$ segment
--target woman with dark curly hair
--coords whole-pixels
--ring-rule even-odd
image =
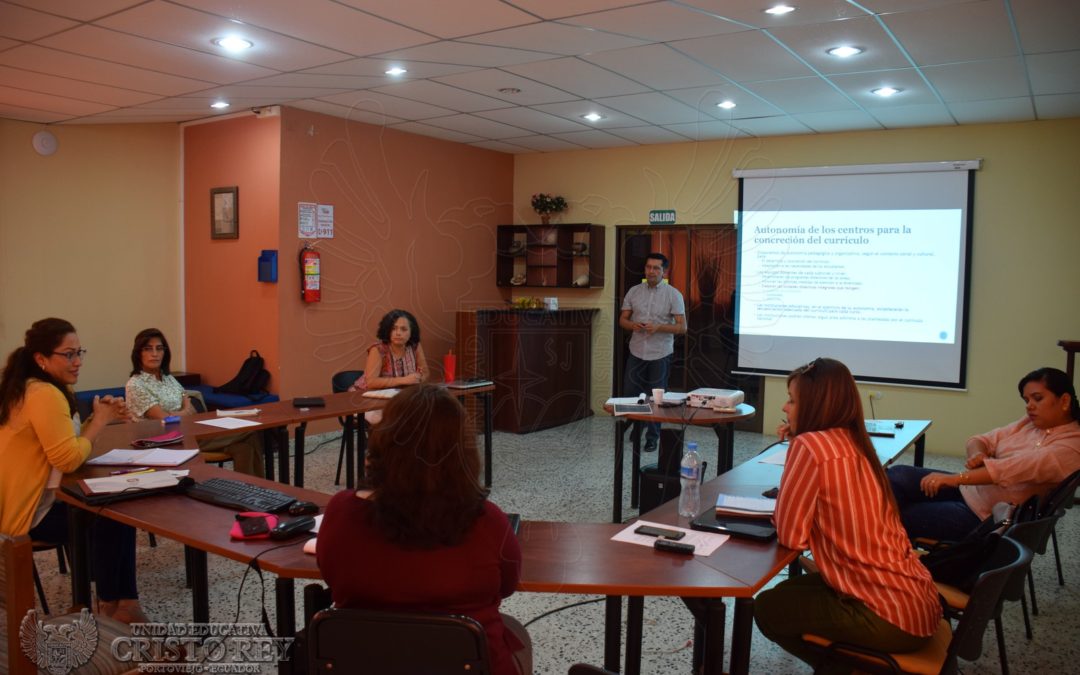
[[[480,459],[464,408],[444,389],[429,384],[408,388],[389,400],[382,423],[372,429],[367,458],[371,491],[341,491],[329,503],[318,535],[317,560],[324,579],[329,585],[335,606],[342,607],[468,615],[484,625],[494,675],[525,675],[531,673],[531,642],[522,624],[498,611],[501,600],[514,592],[520,575],[521,548],[505,514],[489,500],[479,479]]]
[[[414,316],[406,310],[394,309],[382,317],[377,332],[378,341],[368,348],[364,374],[351,386],[350,391],[359,390],[393,388],[416,384],[426,381],[428,374],[426,359],[420,343],[420,329]]]

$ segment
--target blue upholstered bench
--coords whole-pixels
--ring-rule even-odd
[[[221,408],[243,408],[265,403],[274,402],[280,400],[278,396],[273,394],[265,394],[260,397],[251,397],[239,395],[214,393],[211,385],[198,385],[187,389],[197,390],[201,393],[207,405],[208,409],[213,410]],[[126,391],[123,387],[79,391],[75,393],[78,410],[82,420],[87,419],[92,411],[93,397],[111,395],[117,397],[123,397]]]

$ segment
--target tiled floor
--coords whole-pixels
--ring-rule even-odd
[[[612,420],[602,414],[570,425],[529,435],[494,434],[494,485],[490,498],[507,511],[521,513],[525,519],[603,522],[610,518]],[[1080,659],[1080,512],[1072,512],[1057,526],[1067,586],[1058,586],[1052,554],[1037,557],[1033,566],[1041,616],[1033,617],[1035,637],[1030,643],[1024,637],[1020,606],[1006,606],[1004,616],[1011,671],[1015,673],[1075,672]],[[563,674],[573,662],[602,663],[603,605],[593,596],[517,593],[503,603],[503,610],[527,623],[534,643],[535,673]],[[190,596],[183,586],[182,546],[162,540],[157,548],[149,548],[145,535],[139,535],[139,584],[144,605],[153,620],[180,621],[190,619]],[[650,598],[646,600],[642,673],[689,673],[692,630],[691,617],[678,599]],[[246,575],[242,565],[210,555],[211,620],[258,622],[262,597],[273,622],[273,586],[263,589],[256,574]],[[338,443],[334,434],[319,448],[319,439],[308,439],[307,487],[332,493]],[[810,671],[754,632],[751,671],[755,673],[804,673]],[[57,573],[53,554],[36,555],[52,605],[63,609],[69,602],[68,578]],[[987,632],[983,656],[974,663],[961,662],[962,673],[976,674],[1001,672],[992,631]],[[771,437],[741,432],[736,434],[736,462],[744,461],[775,440]],[[690,428],[687,440],[697,440],[711,466],[715,466],[715,438],[710,430]],[[961,466],[957,458],[929,456],[926,465],[950,470]],[[623,512],[628,519],[637,513],[629,508],[628,490]]]

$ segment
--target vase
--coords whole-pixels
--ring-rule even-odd
[[[541,214],[540,216],[541,224],[544,225],[549,225],[550,223],[550,214]]]

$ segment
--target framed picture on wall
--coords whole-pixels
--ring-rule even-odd
[[[238,239],[238,186],[211,188],[211,239]]]

